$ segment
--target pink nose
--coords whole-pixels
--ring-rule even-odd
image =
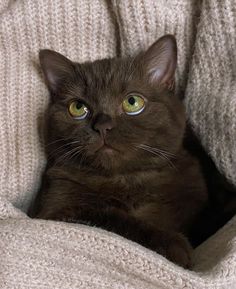
[[[107,132],[111,130],[114,126],[113,122],[110,116],[104,114],[100,114],[96,119],[93,125],[93,129],[99,133],[102,137],[105,137]]]

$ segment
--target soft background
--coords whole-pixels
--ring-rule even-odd
[[[177,92],[185,97],[186,108],[189,120],[205,148],[212,157],[219,169],[232,183],[236,183],[236,0],[130,0],[85,0],[0,0],[0,198],[0,288],[152,288],[236,288],[236,219],[231,220],[223,229],[195,251],[195,272],[190,272],[176,266],[162,257],[116,235],[93,228],[76,225],[42,221],[29,219],[24,213],[37,192],[40,182],[40,177],[45,165],[45,159],[43,151],[42,125],[45,111],[49,98],[48,92],[43,81],[38,62],[38,51],[42,48],[54,49],[75,61],[83,61],[119,55],[133,54],[147,47],[163,34],[171,33],[176,36],[178,44]]]

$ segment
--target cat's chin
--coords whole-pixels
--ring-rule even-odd
[[[114,148],[110,146],[106,145],[104,145],[95,152],[95,154],[97,158],[97,160],[104,164],[106,166],[111,166],[112,162],[113,164],[116,159],[117,159],[119,152]]]
[[[103,145],[94,152],[93,152],[92,156],[91,156],[93,160],[92,159],[91,165],[97,168],[103,168],[101,169],[112,171],[121,165],[120,163],[121,157],[120,152],[116,149],[111,146],[107,145]]]
[[[100,153],[104,154],[113,155],[117,152],[118,152],[118,150],[111,146],[106,144],[105,144],[97,150],[96,153]]]
[[[99,151],[104,154],[112,155],[116,152],[115,151],[114,149],[110,147],[105,146],[103,147],[99,150]]]

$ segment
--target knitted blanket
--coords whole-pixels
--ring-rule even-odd
[[[53,49],[79,62],[113,56],[133,54],[147,47],[158,38],[167,33],[175,34],[178,45],[177,93],[184,95],[188,118],[206,150],[211,155],[219,170],[236,186],[236,0],[116,0],[0,0],[0,201],[0,287],[5,289],[20,288],[41,289],[72,288],[91,288],[95,289],[116,288],[139,289],[164,288],[236,288],[236,217],[203,244],[194,251],[192,272],[181,268],[154,252],[112,233],[99,229],[82,225],[30,219],[25,213],[34,198],[40,183],[40,179],[46,163],[43,148],[42,125],[49,98],[48,91],[43,81],[38,62],[38,50],[44,48]]]

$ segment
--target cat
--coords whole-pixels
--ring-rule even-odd
[[[214,186],[207,179],[203,167],[210,163],[210,171],[215,169],[212,161],[201,161],[202,149],[194,141],[186,121],[184,105],[175,92],[174,86],[177,61],[177,45],[174,35],[164,35],[145,51],[135,56],[97,60],[93,62],[75,63],[53,50],[41,50],[39,56],[43,74],[51,95],[51,100],[47,114],[47,141],[46,152],[48,156],[48,164],[43,179],[41,192],[38,196],[32,217],[45,219],[88,224],[111,231],[153,250],[179,265],[188,269],[191,265],[191,249],[209,235],[200,230],[206,220],[201,217],[203,211],[209,212],[210,193]]]

